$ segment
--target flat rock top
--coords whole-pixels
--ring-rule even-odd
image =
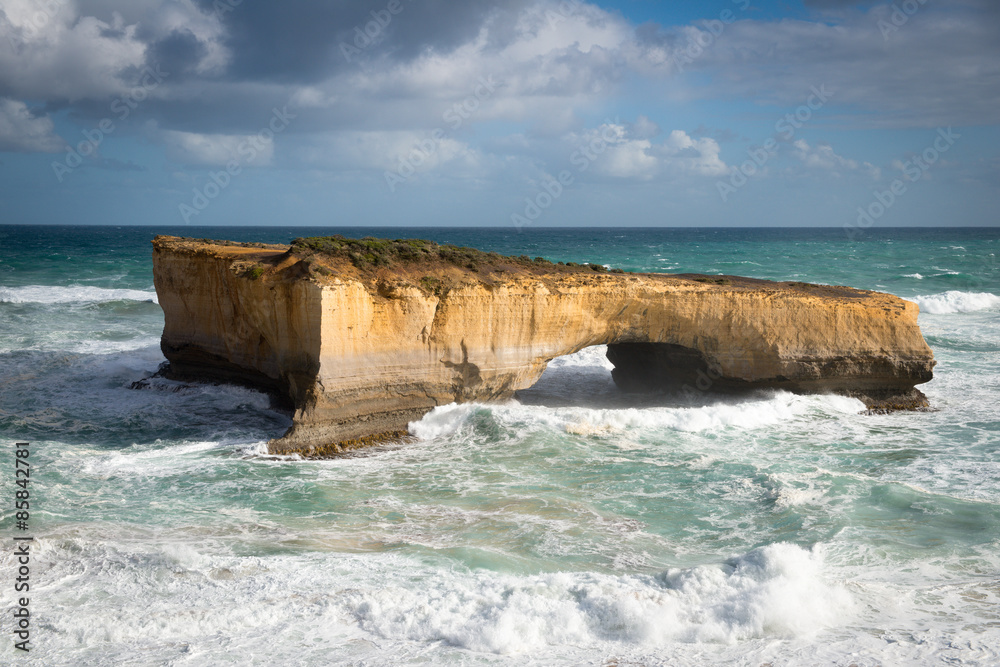
[[[781,293],[849,301],[887,299],[898,305],[901,300],[891,295],[843,286],[820,285],[793,281],[783,282],[729,275],[629,273],[594,264],[554,263],[542,258],[514,257],[416,239],[346,239],[340,236],[297,239],[291,245],[254,243],[166,236],[154,237],[153,243],[155,250],[228,259],[256,278],[264,277],[270,280],[311,280],[320,284],[343,280],[356,280],[376,291],[388,284],[409,283],[431,293],[438,293],[460,284],[482,284],[489,287],[525,279],[536,280],[557,287],[580,285],[611,287],[641,281],[650,281],[683,289],[742,292]]]

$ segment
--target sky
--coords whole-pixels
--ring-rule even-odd
[[[1000,218],[1000,3],[993,0],[712,0],[697,2],[545,0],[0,0],[0,224],[432,226],[724,226],[813,226],[853,228],[915,226],[997,226]]]

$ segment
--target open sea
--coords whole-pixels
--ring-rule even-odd
[[[719,665],[999,665],[1000,646],[1000,229],[870,229],[851,241],[841,229],[696,229],[204,228],[0,226],[0,663],[34,665],[594,665],[598,666]],[[706,396],[701,404],[665,396],[637,400],[617,392],[600,346],[554,360],[539,383],[507,404],[443,405],[409,427],[415,441],[369,449],[349,458],[314,462],[266,456],[265,441],[282,434],[290,422],[264,395],[244,388],[154,381],[150,390],[129,389],[163,362],[158,343],[164,320],[153,287],[150,239],[158,234],[286,243],[295,237],[335,233],[430,239],[518,255],[603,264],[632,271],[716,273],[844,285],[890,292],[920,304],[922,330],[938,361],[933,382],[921,386],[935,411],[869,416],[855,399],[767,392],[739,399]],[[14,535],[32,535],[30,575],[31,653],[14,649]],[[31,503],[29,531],[16,530],[14,442],[30,441]]]

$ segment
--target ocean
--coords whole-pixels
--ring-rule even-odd
[[[0,551],[0,663],[35,665],[673,665],[998,665],[1000,657],[1000,229],[869,229],[852,240],[840,229],[568,229],[0,226]],[[769,391],[739,398],[708,396],[700,405],[663,396],[637,402],[616,390],[601,346],[553,360],[541,381],[509,403],[443,405],[409,427],[414,441],[372,448],[342,459],[309,461],[267,456],[265,444],[291,423],[264,394],[240,387],[154,380],[144,391],[129,387],[158,369],[163,318],[153,287],[150,240],[156,234],[273,242],[333,233],[433,240],[558,261],[596,262],[630,271],[715,273],[852,286],[889,292],[920,304],[920,326],[938,361],[934,381],[922,386],[934,411],[864,416],[856,399]],[[30,654],[15,648],[15,536],[30,535]],[[30,519],[27,532],[16,529],[15,442],[30,441]]]

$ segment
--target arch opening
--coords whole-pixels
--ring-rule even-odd
[[[633,342],[629,343],[615,343],[607,345],[607,357],[614,366],[612,376],[616,385],[625,392],[637,393],[648,392],[680,391],[687,387],[696,388],[701,391],[709,391],[720,377],[710,366],[704,354],[699,350],[676,344],[665,343]]]
[[[670,406],[714,403],[733,389],[711,367],[704,354],[697,350],[680,345],[665,343],[613,343],[590,346],[571,354],[552,359],[541,377],[530,387],[516,391],[514,397],[523,404],[556,407],[622,408]]]

